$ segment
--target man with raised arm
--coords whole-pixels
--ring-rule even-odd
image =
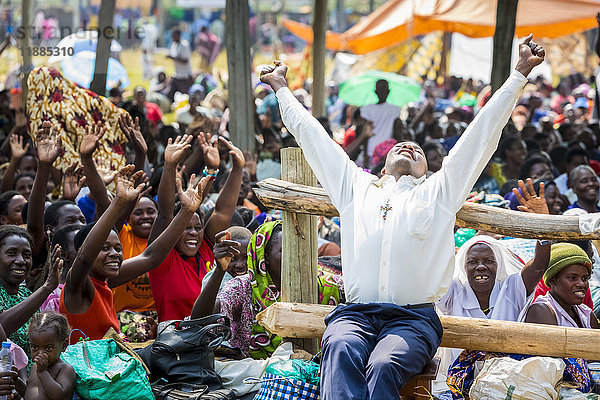
[[[322,340],[323,352],[321,367],[321,399],[326,400],[367,399],[399,399],[399,390],[430,361],[441,341],[442,327],[433,304],[444,295],[452,279],[454,264],[453,231],[456,213],[497,147],[501,132],[532,69],[544,60],[544,49],[532,42],[531,34],[519,47],[519,62],[510,77],[478,114],[445,159],[440,170],[426,179],[427,163],[422,149],[413,142],[399,142],[388,152],[381,179],[361,170],[348,157],[341,147],[331,140],[318,121],[297,102],[287,86],[285,65],[279,61],[261,71],[261,80],[271,86],[277,94],[283,122],[299,143],[307,160],[341,216],[342,261],[347,304],[338,306],[325,320],[327,327]]]

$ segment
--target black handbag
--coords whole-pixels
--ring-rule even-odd
[[[153,393],[155,396],[156,400],[235,400],[235,396],[234,392],[228,389],[221,389],[209,392],[207,385],[184,384],[172,383],[174,384],[158,385],[153,386]]]
[[[149,368],[151,375],[151,382],[163,379],[169,383],[187,383],[201,385],[208,385],[209,389],[213,390],[222,388],[221,379],[214,370],[214,350],[224,341],[231,338],[230,323],[228,318],[219,313],[203,318],[186,321],[165,321],[159,324],[155,342],[138,353]],[[224,323],[217,322],[222,319]]]

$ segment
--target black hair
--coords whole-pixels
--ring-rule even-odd
[[[445,150],[441,144],[439,142],[435,141],[426,141],[421,148],[422,149],[424,153],[426,153],[431,150],[435,150],[439,151],[442,156],[446,156],[447,154]]]
[[[541,147],[538,141],[534,140],[536,139],[525,139],[524,141],[526,145],[527,150],[529,154],[534,153],[541,151]]]
[[[501,141],[498,147],[498,155],[502,160],[506,161],[507,154],[506,153],[512,146],[515,143],[521,140],[519,137],[513,136],[511,136],[506,138]]]
[[[74,247],[76,251],[80,251],[79,250],[83,244],[89,233],[95,224],[96,222],[95,220],[94,222],[87,224],[80,229],[77,233],[74,238]]]
[[[30,179],[35,180],[35,175],[30,173],[24,172],[26,173],[20,173],[15,176],[14,181],[14,187],[16,190],[16,185],[18,181],[19,180],[25,177],[32,178]]]
[[[567,165],[568,164],[570,164],[573,159],[574,158],[578,156],[582,156],[589,160],[589,153],[584,149],[579,146],[574,146],[569,148],[567,152],[565,157]]]
[[[33,239],[31,235],[26,230],[15,225],[2,225],[0,228],[0,247],[3,245],[5,240],[10,237],[15,236],[25,238],[29,243],[32,250],[34,246],[33,243]]]
[[[29,336],[33,332],[47,331],[51,328],[56,329],[56,334],[58,341],[64,341],[69,337],[70,328],[66,317],[59,313],[52,311],[42,311],[42,312],[34,314],[30,320],[27,330]]]
[[[253,211],[246,207],[242,206],[237,206],[235,210],[239,214],[245,224],[243,226],[247,227],[252,221],[254,219],[254,215]]]
[[[123,92],[122,91],[119,87],[114,87],[109,90],[109,95],[110,97],[114,97],[121,96]]]
[[[534,154],[525,160],[520,167],[519,172],[519,179],[525,180],[527,178],[531,177],[531,168],[535,165],[541,163],[546,164],[550,168],[552,168],[547,158],[542,155],[538,153],[539,154]]]
[[[11,190],[0,194],[0,215],[3,216],[7,216],[8,214],[8,208],[11,200],[14,197],[21,194],[14,190]]]
[[[551,158],[552,162],[555,166],[560,165],[561,165],[564,160],[565,160],[565,156],[568,151],[569,150],[565,147],[561,146],[557,146],[552,149],[549,154]]]
[[[64,226],[57,230],[52,237],[51,248],[53,248],[59,244],[64,251],[68,246],[68,238],[70,233],[81,230],[82,226],[78,224],[70,224],[65,226]]]
[[[562,138],[566,132],[567,131],[572,128],[573,128],[573,124],[572,124],[569,122],[565,122],[558,127],[558,131],[561,135]]]
[[[26,224],[27,222],[28,214],[28,210],[29,202],[25,203],[21,211],[21,215],[23,223]]]
[[[512,191],[513,188],[517,188],[518,186],[518,181],[516,180],[507,180],[499,189],[499,194],[503,197],[508,193]]]
[[[252,234],[249,230],[244,227],[240,226],[233,226],[227,229],[231,235],[231,240],[239,241],[242,240],[248,240],[248,242],[251,238]]]
[[[545,183],[544,184],[545,189],[546,189],[551,186],[556,186],[556,183],[552,180],[544,179],[540,179],[536,181],[535,181],[533,185],[534,189],[536,193],[539,193],[541,183]]]
[[[44,215],[44,226],[51,226],[56,227],[58,223],[61,208],[67,205],[73,205],[78,206],[75,202],[70,200],[62,200],[58,200],[46,208]]]
[[[94,222],[87,224],[84,226],[80,228],[80,229],[77,233],[74,238],[74,247],[76,251],[80,251],[79,250],[83,244],[91,230],[93,228],[97,221],[94,221]],[[114,226],[111,230],[118,234],[118,232]],[[102,237],[103,241],[107,239]]]

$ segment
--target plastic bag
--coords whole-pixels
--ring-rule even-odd
[[[555,387],[562,378],[565,364],[562,359],[547,357],[533,357],[518,361],[508,357],[486,360],[484,366],[472,385],[469,395],[472,400],[496,400],[500,399],[511,400],[523,399],[534,400],[558,400],[559,396]]]
[[[312,361],[309,361],[297,359],[289,359],[291,360],[279,361],[268,366],[265,370],[265,374],[270,374],[298,380],[307,383],[319,386],[320,379],[319,374],[319,364]]]
[[[562,386],[560,389],[559,396],[559,400],[600,400],[600,395],[593,393],[583,393],[576,389]]]
[[[74,367],[76,374],[76,392],[80,397],[90,400],[112,400],[117,399],[140,400],[147,400],[154,399],[144,368],[138,360],[120,349],[114,340],[81,341],[73,345],[68,346],[66,351],[62,353],[61,358]]]

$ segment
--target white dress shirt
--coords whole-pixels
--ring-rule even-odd
[[[184,61],[174,60],[175,70],[174,77],[180,79],[190,78],[192,75],[192,71],[190,59],[191,57],[191,49],[190,45],[188,41],[181,38],[179,43],[173,41],[170,48],[169,53],[170,57],[186,59]]]
[[[373,127],[372,131],[373,135],[368,141],[367,146],[367,154],[371,157],[376,146],[386,140],[392,138],[393,134],[393,128],[395,119],[399,118],[401,110],[400,107],[385,102],[380,104],[372,104],[364,106],[360,108],[361,117],[373,123]],[[372,167],[376,167],[374,164]]]
[[[515,71],[478,114],[445,159],[440,170],[429,177],[415,178],[409,175],[403,176],[397,181],[390,174],[379,179],[357,167],[338,144],[331,140],[320,124],[294,97],[288,88],[280,88],[277,93],[283,123],[299,143],[309,164],[341,215],[341,230],[342,264],[347,302],[352,303],[393,303],[399,305],[416,304],[437,301],[446,293],[453,277],[454,261],[453,231],[456,213],[462,206],[467,195],[497,147],[501,132],[527,79],[521,74]],[[385,212],[382,208],[388,201],[391,208],[384,219]]]

